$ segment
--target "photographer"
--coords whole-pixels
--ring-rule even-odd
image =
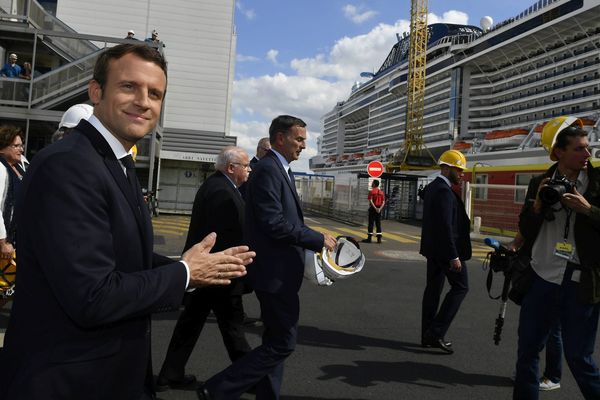
[[[549,152],[552,161],[557,161],[546,173],[531,180],[519,221],[519,228],[525,240],[522,250],[530,257],[534,280],[522,301],[518,332],[518,354],[513,399],[538,399],[539,393],[538,367],[539,363],[539,352],[543,349],[557,312],[560,316],[565,357],[585,399],[600,399],[600,373],[592,357],[597,329],[600,306],[600,257],[596,249],[600,240],[600,171],[595,170],[589,162],[588,138],[580,120],[572,117],[558,117],[548,122],[542,133],[542,144]]]

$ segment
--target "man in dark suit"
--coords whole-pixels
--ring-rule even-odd
[[[168,349],[166,357],[157,380],[157,390],[161,391],[170,388],[188,388],[196,382],[195,376],[184,374],[186,364],[192,352],[209,314],[212,310],[216,316],[219,328],[230,359],[234,361],[250,351],[243,329],[243,321],[244,313],[242,303],[244,283],[236,278],[231,285],[210,287],[198,289],[188,295],[185,309],[180,316],[175,327]],[[215,166],[217,171],[206,180],[199,189],[195,197],[189,229],[184,251],[186,251],[210,232],[214,232],[218,235],[213,251],[217,252],[243,243],[244,201],[237,188],[248,179],[250,167],[248,154],[240,147],[228,146],[219,153]]]
[[[423,347],[436,347],[447,353],[453,353],[452,343],[444,338],[448,329],[468,291],[468,279],[465,261],[471,259],[470,222],[461,199],[452,189],[452,185],[459,185],[466,165],[465,155],[456,150],[447,150],[439,159],[441,174],[425,188],[420,253],[427,258],[427,281],[422,302],[422,318],[421,341]],[[451,286],[440,308],[439,304],[445,277]]]
[[[245,246],[209,255],[216,236],[212,234],[184,254],[181,263],[153,254],[153,232],[129,154],[132,146],[154,128],[158,120],[166,87],[166,63],[154,49],[141,44],[128,44],[112,47],[99,56],[88,91],[95,113],[88,121],[82,121],[70,135],[37,154],[23,182],[18,211],[19,290],[16,295],[0,361],[1,399],[124,399],[154,399],[150,353],[150,313],[178,307],[187,288],[211,284],[229,284],[231,279],[244,275],[245,267],[253,255]]]
[[[256,154],[252,159],[250,162],[250,166],[254,168],[255,164],[267,154],[271,148],[271,143],[270,145],[269,137],[265,137],[260,139],[257,145]]]
[[[283,375],[284,360],[295,350],[299,312],[299,291],[303,277],[305,249],[320,251],[323,247],[334,249],[335,239],[330,235],[318,233],[305,225],[292,173],[289,164],[298,158],[305,146],[306,134],[306,124],[300,119],[290,116],[282,115],[272,121],[269,132],[272,149],[260,161],[250,175],[246,203],[246,216],[244,236],[248,244],[257,250],[257,256],[249,272],[248,278],[260,303],[262,320],[265,328],[262,339],[262,344],[221,372],[208,380],[198,393],[200,399],[237,399],[243,393],[256,385],[256,400],[278,399]]]

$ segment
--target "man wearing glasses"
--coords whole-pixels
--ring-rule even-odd
[[[185,374],[185,366],[195,346],[207,317],[211,311],[215,314],[225,347],[232,362],[246,354],[250,349],[243,330],[244,314],[242,300],[244,285],[239,279],[233,279],[231,285],[199,288],[188,294],[184,301],[185,307],[177,322],[169,345],[166,357],[157,380],[157,392],[169,389],[193,389],[197,383],[195,376]],[[228,146],[219,153],[215,166],[217,171],[206,180],[199,189],[195,197],[187,239],[183,252],[210,233],[215,232],[217,237],[213,252],[217,252],[242,243],[243,235],[242,229],[244,222],[244,201],[237,188],[248,179],[250,168],[248,154],[240,147]]]

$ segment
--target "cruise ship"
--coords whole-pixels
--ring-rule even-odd
[[[600,112],[600,0],[539,0],[512,18],[495,24],[487,17],[482,18],[481,26],[446,24],[430,24],[428,37],[425,103],[423,117],[423,141],[435,159],[446,149],[454,148],[466,152],[469,165],[500,166],[548,164],[548,156],[540,146],[540,133],[545,122],[554,117],[567,114],[580,117],[589,131],[594,157],[600,156],[600,145],[597,134]],[[310,169],[317,174],[364,173],[368,162],[374,160],[390,162],[394,154],[403,147],[405,124],[409,34],[403,33],[379,69],[368,81],[355,84],[347,100],[339,102],[321,118],[323,125],[318,154],[310,159]]]

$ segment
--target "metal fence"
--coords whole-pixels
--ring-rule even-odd
[[[303,210],[308,213],[358,225],[366,224],[368,217],[368,195],[373,179],[365,174],[347,174],[338,176],[312,175],[296,175],[296,186],[303,205]],[[386,193],[386,204],[382,213],[382,219],[388,219],[401,220],[418,218],[417,179],[390,175],[390,176],[380,179],[380,188]]]
[[[466,181],[465,190],[465,207],[473,225],[473,230],[477,233],[495,234],[505,236],[514,236],[518,230],[518,217],[524,202],[527,185],[472,184]]]

